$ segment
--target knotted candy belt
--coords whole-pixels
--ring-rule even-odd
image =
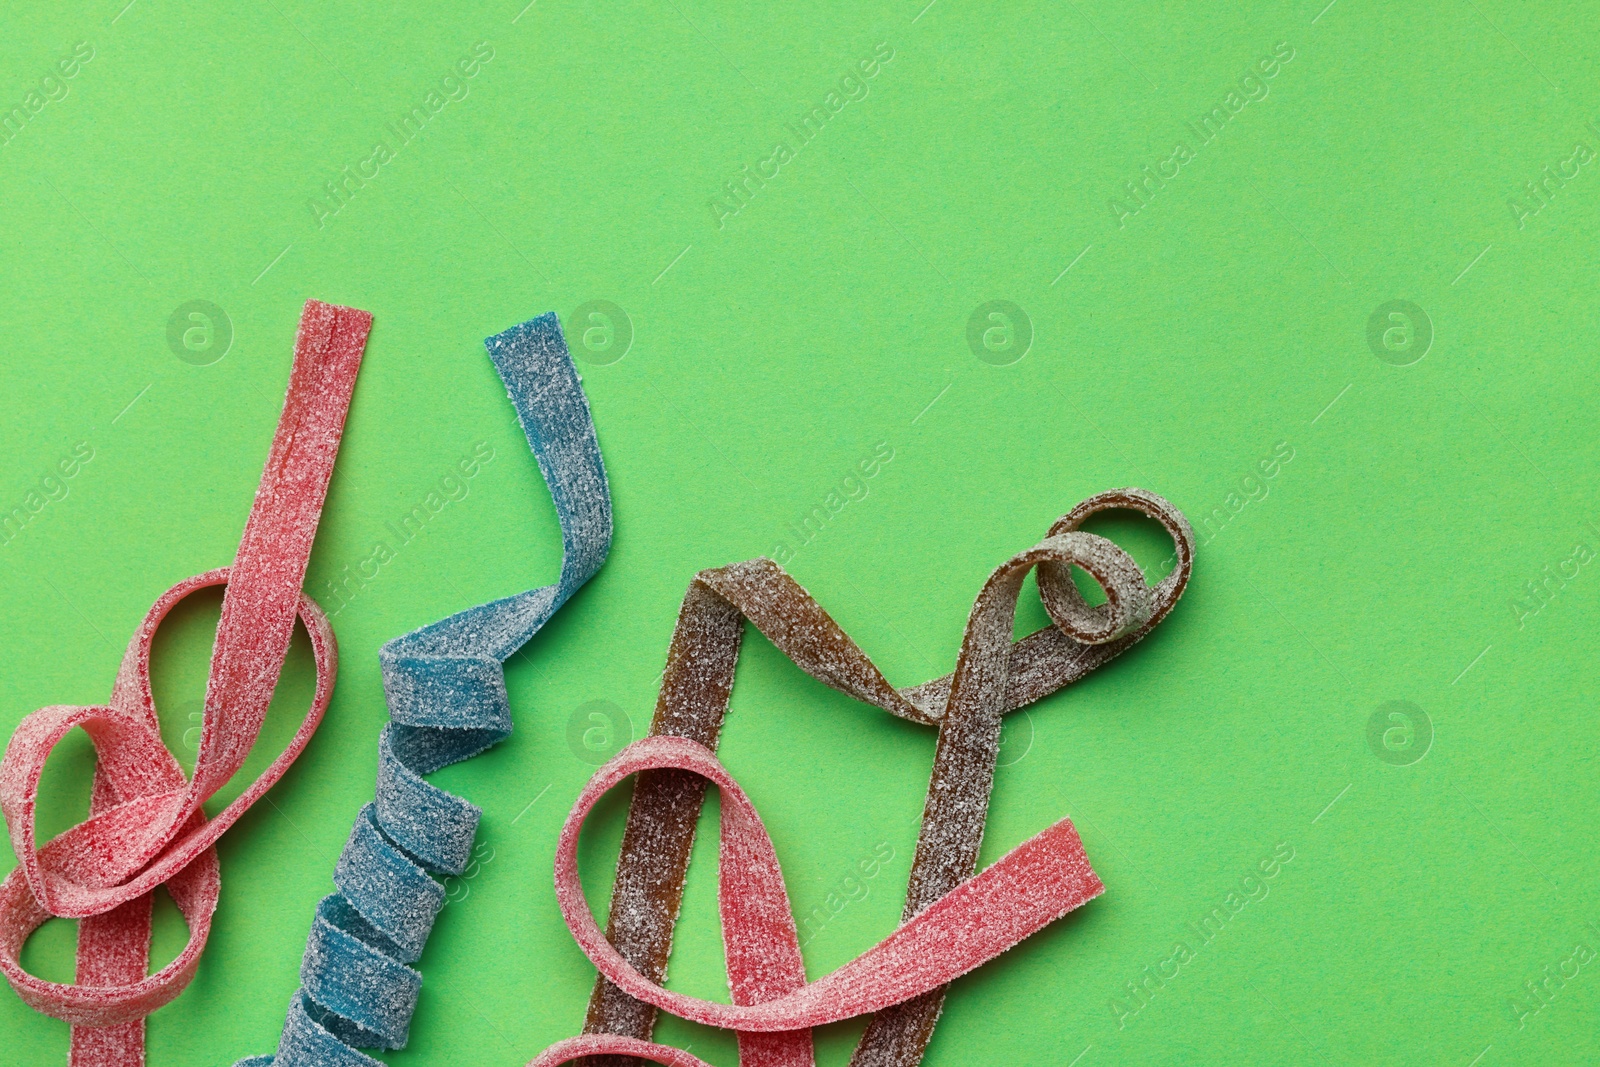
[[[945,984],[1103,891],[1068,820],[1063,819],[974,877],[998,750],[1002,717],[1075,681],[1137,643],[1173,608],[1187,583],[1193,563],[1194,535],[1180,511],[1153,493],[1124,488],[1090,497],[1054,524],[1044,540],[993,571],[974,604],[953,674],[898,691],[807,593],[771,560],[760,559],[700,573],[685,594],[650,734],[600,769],[580,798],[562,834],[557,856],[556,890],[568,927],[600,973],[582,1036],[551,1046],[529,1067],[548,1067],[589,1056],[591,1067],[631,1065],[636,1058],[677,1067],[705,1067],[689,1054],[649,1042],[657,1009],[739,1032],[742,1067],[811,1067],[810,1027],[876,1011],[852,1059],[852,1067],[912,1067],[920,1061],[941,1010]],[[712,754],[727,709],[745,618],[808,674],[851,696],[940,731],[901,927],[881,944],[832,974],[807,985],[793,919],[772,845],[746,797]],[[723,795],[719,897],[733,1005],[691,998],[661,988],[706,781],[716,782]],[[577,883],[576,843],[582,820],[602,793],[637,772],[605,934],[600,935]],[[1088,516],[1114,507],[1137,510],[1161,523],[1176,542],[1176,566],[1152,589],[1132,559],[1111,541],[1078,530]],[[1037,567],[1040,596],[1054,625],[1012,642],[1013,617],[1023,578]],[[1082,567],[1102,585],[1108,600],[1091,609],[1070,579],[1070,565]]]
[[[22,720],[0,761],[0,800],[19,865],[0,885],[0,969],[24,1002],[72,1025],[71,1062],[75,1067],[136,1067],[143,1063],[144,1017],[177,996],[195,975],[221,887],[215,843],[287,770],[315,732],[331,695],[336,671],[335,637],[321,609],[300,591],[370,325],[369,313],[308,300],[299,326],[287,397],[234,564],[181,581],[156,600],[130,642],[106,706],[47,706]],[[175,604],[196,589],[226,584],[207,686],[198,752],[191,779],[163,743],[150,685],[150,650],[156,628]],[[309,711],[290,743],[249,788],[212,818],[201,807],[240,770],[263,724],[298,617],[307,627],[316,664],[316,688]],[[97,750],[89,819],[37,848],[34,819],[40,775],[51,750],[74,727],[84,728]],[[51,916],[79,919],[76,984],[49,983],[23,970],[18,957],[29,935]],[[172,963],[147,976],[153,889],[164,884],[188,923],[190,941]]]
[[[390,641],[379,652],[391,721],[380,734],[376,800],[362,809],[334,872],[336,891],[319,904],[276,1055],[242,1059],[236,1067],[383,1067],[357,1048],[403,1048],[423,978],[410,965],[419,959],[446,893],[433,875],[460,875],[468,865],[481,809],[424,781],[421,776],[477,754],[509,736],[512,726],[502,663],[524,645],[601,566],[609,550],[612,522],[606,475],[589,410],[555,316],[548,313],[485,341],[553,497],[562,531],[564,555],[558,583],[472,608]]]

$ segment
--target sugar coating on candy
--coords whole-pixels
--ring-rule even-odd
[[[391,1049],[404,1047],[421,983],[420,974],[320,916],[314,922],[302,963],[301,977],[308,998],[347,1018],[363,1017],[370,1040],[360,1041],[364,1045]]]
[[[0,969],[25,1003],[72,1024],[71,1063],[76,1067],[121,1067],[143,1062],[143,1018],[183,991],[197,969],[221,887],[215,841],[282,776],[315,732],[331,696],[337,657],[333,633],[320,609],[300,591],[371,321],[368,312],[311,301],[306,303],[298,330],[286,400],[234,563],[181,582],[157,599],[132,637],[106,706],[44,708],[22,720],[0,762],[0,803],[20,866],[0,884]],[[155,631],[172,606],[193,591],[222,583],[226,589],[212,658],[194,774],[188,780],[162,741],[150,686],[150,650]],[[211,819],[200,807],[238,772],[261,729],[298,618],[310,634],[318,678],[311,708],[288,746],[239,797]],[[37,848],[33,822],[40,774],[51,749],[74,727],[84,728],[95,744],[97,758],[88,820]],[[77,984],[47,983],[21,969],[19,952],[32,931],[51,915],[80,919]],[[163,883],[188,923],[190,941],[170,964],[148,975],[151,892]]]
[[[236,1067],[370,1067],[378,1062],[357,1049],[404,1047],[421,986],[421,975],[409,966],[419,959],[446,893],[436,876],[459,875],[468,867],[481,809],[423,780],[423,775],[482,752],[507,737],[513,728],[502,665],[600,568],[608,552],[613,524],[607,480],[590,412],[554,313],[515,326],[485,342],[556,505],[565,554],[557,583],[477,606],[389,641],[379,652],[390,722],[381,733],[375,799],[359,814],[334,875],[337,892],[320,903],[302,963],[302,986],[292,1001],[275,1055],[241,1060]]]
[[[1189,578],[1194,554],[1193,531],[1179,510],[1156,494],[1132,487],[1091,496],[1054,524],[1043,542],[1002,565],[987,581],[974,606],[954,673],[919,685],[896,690],[817,603],[776,564],[763,558],[700,573],[684,595],[650,734],[685,738],[714,751],[728,704],[745,618],[804,670],[824,683],[903,718],[939,727],[940,734],[903,918],[912,920],[973,876],[986,816],[1003,715],[1045,697],[1116,657],[1141,639],[1173,609]],[[651,987],[663,984],[706,778],[677,769],[644,770],[635,785],[613,889],[606,937],[627,966]],[[852,1058],[853,1067],[911,1067],[919,1062],[943,1004],[943,986],[937,986],[878,1012]],[[1160,522],[1176,543],[1176,566],[1155,587],[1147,587],[1135,563],[1114,543],[1079,530],[1089,516],[1110,509],[1134,509]],[[647,1041],[653,1029],[657,1004],[624,991],[601,969],[585,1020],[585,1033]],[[1025,574],[1036,567],[1041,598],[1053,624],[1017,641],[1011,640],[1015,603]],[[1108,594],[1106,603],[1090,608],[1070,579],[1072,564],[1089,572]],[[618,1067],[643,1054],[598,1048],[591,1067]]]

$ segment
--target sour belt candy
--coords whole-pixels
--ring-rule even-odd
[[[371,322],[368,312],[311,301],[306,303],[297,335],[287,397],[234,563],[178,583],[156,601],[133,636],[105,706],[48,706],[26,717],[13,734],[0,767],[0,800],[19,865],[0,885],[0,970],[29,1006],[72,1024],[71,1061],[74,1067],[137,1067],[143,1063],[144,1017],[177,996],[195,975],[221,887],[215,841],[286,772],[315,732],[331,696],[337,664],[334,636],[324,614],[301,587]],[[150,685],[150,649],[156,628],[176,603],[197,589],[226,584],[207,687],[197,757],[189,780],[162,741]],[[316,687],[309,711],[290,743],[251,786],[213,817],[201,807],[241,769],[264,721],[298,617],[309,633],[316,666]],[[34,815],[41,772],[51,750],[75,726],[91,736],[97,755],[88,820],[39,847],[35,843]],[[45,981],[22,970],[18,957],[28,936],[49,917],[79,918],[76,985]],[[147,976],[153,889],[164,884],[188,924],[190,941],[170,964]]]
[[[943,984],[1100,891],[1069,822],[1059,822],[974,878],[1004,716],[1082,677],[1138,642],[1173,608],[1187,583],[1193,563],[1194,536],[1182,513],[1159,496],[1134,488],[1091,496],[1054,524],[1043,541],[997,568],[978,594],[953,674],[913,687],[896,690],[815,601],[776,564],[763,558],[700,573],[690,586],[680,611],[648,744],[640,741],[595,775],[562,839],[566,850],[592,798],[624,765],[638,771],[613,889],[605,942],[596,941],[565,850],[558,856],[557,888],[570,929],[600,971],[582,1037],[553,1047],[534,1063],[545,1067],[592,1054],[591,1067],[630,1064],[629,1056],[680,1066],[700,1061],[649,1042],[657,1009],[739,1031],[743,1067],[809,1067],[811,1042],[801,1027],[877,1011],[852,1060],[853,1067],[912,1067],[920,1061],[943,1004]],[[906,719],[938,727],[939,737],[901,928],[881,945],[829,977],[806,986],[787,900],[769,843],[736,787],[711,757],[727,707],[746,617],[800,668],[830,686]],[[723,790],[722,908],[733,1006],[697,1001],[661,989],[706,780]],[[1078,529],[1089,516],[1108,509],[1136,509],[1162,524],[1175,542],[1175,567],[1152,589],[1131,558],[1112,542]],[[1054,625],[1012,642],[1012,619],[1024,576],[1036,567],[1041,600]],[[1070,579],[1071,564],[1092,574],[1108,598],[1091,608]],[[755,894],[748,917],[730,881]]]
[[[277,1053],[239,1061],[238,1067],[313,1067],[382,1066],[357,1048],[403,1048],[423,978],[410,965],[419,959],[446,893],[434,875],[460,875],[468,866],[481,809],[424,781],[421,776],[477,754],[506,738],[513,729],[502,667],[600,567],[608,552],[613,524],[606,478],[591,416],[554,313],[511,328],[485,342],[549,488],[561,526],[564,555],[558,583],[479,605],[392,640],[379,651],[390,722],[380,735],[376,798],[361,811],[334,873],[335,892],[319,903]]]

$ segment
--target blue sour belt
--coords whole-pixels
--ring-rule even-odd
[[[423,977],[409,965],[418,961],[446,894],[436,876],[460,875],[468,866],[481,809],[427,782],[421,776],[480,753],[507,737],[513,729],[502,665],[603,565],[611,541],[612,519],[606,476],[590,413],[555,314],[547,313],[486,340],[487,350],[508,392],[553,498],[561,526],[564,554],[558,583],[470,608],[390,641],[379,652],[390,721],[380,736],[375,802],[363,807],[333,874],[337,892],[320,901],[276,1055],[241,1059],[235,1067],[383,1067],[357,1048],[397,1049],[405,1046]]]

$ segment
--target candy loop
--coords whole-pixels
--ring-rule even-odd
[[[71,1063],[83,1067],[142,1062],[143,1017],[179,994],[195,974],[221,888],[215,841],[286,772],[315,732],[331,696],[336,669],[335,637],[322,611],[300,591],[371,321],[368,313],[308,300],[302,315],[286,399],[234,564],[180,582],[157,599],[132,637],[105,707],[47,707],[23,719],[0,761],[0,803],[19,865],[0,885],[0,971],[30,1006],[73,1024]],[[163,744],[150,686],[150,655],[154,632],[173,605],[197,588],[226,585],[210,670],[199,750],[191,779]],[[201,806],[237,774],[261,729],[298,618],[310,634],[318,681],[309,711],[288,746],[243,793],[211,819]],[[81,726],[95,743],[97,760],[88,820],[37,847],[34,819],[39,781],[49,753],[69,730]],[[51,916],[79,918],[77,985],[45,982],[21,969],[20,952],[30,933]],[[152,891],[164,882],[191,929],[187,946],[169,965],[147,975]]]
[[[1062,819],[902,925],[880,944],[820,980],[805,984],[795,926],[771,841],[748,797],[707,748],[684,738],[652,737],[631,744],[597,772],[580,795],[559,839],[556,856],[556,890],[563,916],[580,947],[606,978],[633,997],[695,1022],[744,1032],[765,1033],[801,1030],[873,1012],[937,988],[1002,953],[1032,933],[1103,892],[1069,820]],[[717,784],[722,796],[720,907],[735,1003],[730,1005],[672,992],[644,976],[604,938],[584,898],[576,861],[581,823],[604,794],[630,774],[663,769],[687,771]],[[743,971],[753,966],[770,968],[766,998],[741,993]]]
[[[52,916],[40,906],[22,881],[7,881],[0,889],[0,968],[25,1004],[77,1027],[111,1027],[137,1021],[178,996],[193,978],[206,942],[220,889],[220,869],[214,847],[206,849],[197,860],[167,883],[168,892],[189,926],[189,940],[180,955],[156,973],[121,986],[110,987],[48,982],[23,970],[17,958],[29,935]]]
[[[382,1067],[358,1048],[404,1048],[423,979],[411,965],[419,959],[446,895],[437,875],[459,875],[469,866],[480,808],[425,781],[422,776],[481,752],[507,737],[513,728],[502,663],[532,637],[600,567],[608,552],[613,524],[605,472],[589,409],[555,315],[546,314],[485,341],[556,505],[565,554],[557,583],[468,609],[388,642],[379,653],[391,721],[380,734],[376,800],[361,810],[334,873],[335,892],[320,902],[276,1053],[239,1061],[239,1067]]]
[[[1068,636],[1086,645],[1100,645],[1127,635],[1147,623],[1154,609],[1151,593],[1137,565],[1127,553],[1110,540],[1092,534],[1070,531],[1052,535],[1045,541],[1055,558],[1038,561],[1039,582],[1042,602],[1055,625]],[[1100,584],[1108,599],[1102,604],[1091,608],[1073,581],[1069,570],[1073,564],[1081,567]]]
[[[1149,611],[1135,628],[1153,626],[1175,604],[1192,571],[1194,544],[1192,529],[1180,511],[1163,498],[1145,490],[1131,487],[1098,494],[1085,500],[1052,525],[1047,536],[1054,538],[1077,532],[1089,517],[1110,510],[1134,510],[1161,524],[1174,543],[1173,569],[1152,588],[1146,586],[1142,573],[1124,552],[1122,556],[1137,575],[1138,592],[1131,594],[1148,598]],[[1070,619],[1072,607],[1084,603],[1067,570],[1054,563],[1039,567],[1039,587],[1042,604],[1058,628],[1071,633],[1066,620]],[[1090,571],[1111,598],[1129,595],[1135,576],[1120,568],[1117,578]],[[1082,637],[1076,638],[1087,643],[1097,643]],[[1120,586],[1114,593],[1112,585]]]
[[[192,786],[161,738],[150,683],[150,654],[155,631],[174,605],[198,589],[227,584],[231,568],[224,567],[181,581],[155,602],[131,641],[108,707],[48,707],[25,719],[13,736],[0,771],[0,791],[20,863],[12,877],[22,877],[32,895],[50,915],[79,919],[104,913],[167,882],[220,837],[293,763],[318,728],[332,694],[337,668],[336,639],[323,611],[310,597],[299,594],[296,611],[310,638],[317,685],[309,709],[291,741],[250,787],[212,819],[197,811],[176,831],[167,829],[154,857],[148,844],[158,828],[169,828]],[[82,727],[96,744],[97,768],[109,796],[126,799],[99,805],[91,818],[36,849],[34,817],[40,775],[51,750],[73,727]]]

